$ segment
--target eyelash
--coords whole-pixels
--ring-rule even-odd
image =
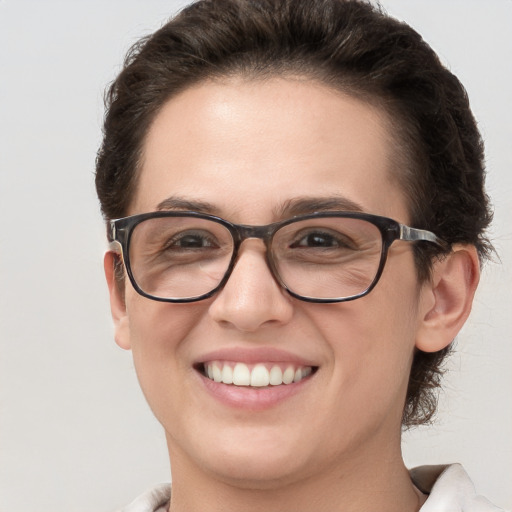
[[[170,250],[175,248],[183,250],[184,249],[195,249],[209,247],[213,247],[216,245],[214,237],[205,236],[204,234],[190,233],[185,232],[183,233],[179,233],[173,237],[164,244],[163,250]],[[187,237],[200,238],[201,242],[207,241],[208,245],[202,245],[199,247],[185,247],[178,244],[183,240],[187,238]]]

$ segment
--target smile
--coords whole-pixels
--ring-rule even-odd
[[[247,364],[240,362],[216,361],[211,361],[204,364],[204,376],[215,382],[220,383],[237,386],[253,387],[262,388],[262,387],[286,385],[299,382],[307,377],[313,372],[314,368],[310,366],[304,366],[290,363],[286,364],[267,363]]]

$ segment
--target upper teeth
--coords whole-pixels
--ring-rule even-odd
[[[214,361],[209,362],[204,365],[206,375],[212,380],[226,384],[233,384],[237,386],[244,386],[263,387],[271,385],[275,386],[283,384],[290,384],[293,382],[298,382],[309,375],[312,371],[312,368],[308,366],[300,366],[291,364],[285,365],[259,363],[253,366],[238,362],[238,363]]]

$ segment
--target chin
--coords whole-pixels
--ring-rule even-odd
[[[304,443],[297,443],[298,439],[293,439],[296,435],[289,436],[283,435],[289,430],[276,427],[258,427],[246,428],[238,425],[235,429],[224,429],[222,434],[213,437],[203,436],[200,442],[195,442],[188,454],[188,459],[197,467],[230,485],[253,490],[276,488],[304,477],[311,467],[310,461],[313,454],[304,449]]]
[[[243,489],[260,490],[268,490],[280,488],[284,485],[292,483],[305,477],[305,471],[301,464],[291,456],[282,458],[276,457],[269,453],[259,454],[259,456],[251,456],[247,454],[233,454],[223,459],[215,461],[208,469],[219,479],[230,485]]]

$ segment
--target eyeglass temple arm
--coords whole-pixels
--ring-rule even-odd
[[[116,240],[112,240],[114,241],[109,242],[109,251],[115,252],[116,253],[122,255],[122,247],[120,243]]]
[[[122,245],[116,238],[116,229],[115,220],[111,220],[107,225],[107,237],[109,241],[109,250],[118,254],[122,255]]]
[[[431,242],[437,245],[446,250],[449,248],[449,245],[443,240],[438,237],[433,233],[427,230],[412,228],[406,225],[400,224],[400,232],[399,239],[407,241],[426,241]]]

